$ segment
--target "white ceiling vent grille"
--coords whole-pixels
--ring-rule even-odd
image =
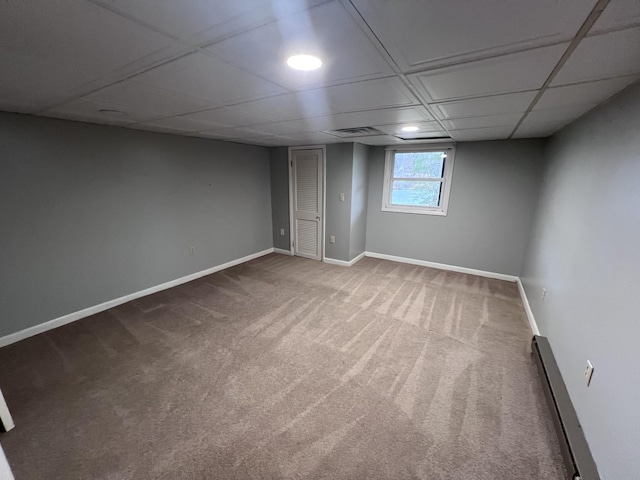
[[[370,136],[382,135],[386,135],[385,133],[372,127],[358,127],[354,128],[348,128],[340,129],[329,131],[324,132],[341,138],[348,138]]]

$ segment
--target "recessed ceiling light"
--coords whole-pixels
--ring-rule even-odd
[[[290,67],[299,70],[308,71],[318,69],[322,65],[322,61],[318,58],[310,55],[295,55],[288,58],[287,63]]]
[[[419,130],[419,127],[415,126],[405,126],[407,127],[403,127],[401,130],[405,132],[414,132]]]

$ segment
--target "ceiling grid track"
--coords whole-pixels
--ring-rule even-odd
[[[331,143],[336,141],[325,132],[370,126],[381,133],[361,138],[361,143],[373,145],[409,144],[437,138],[452,138],[455,142],[547,137],[640,79],[640,3],[623,0],[591,0],[545,4],[491,0],[479,4],[458,0],[442,3],[377,0],[244,0],[196,0],[185,7],[168,0],[150,3],[121,0],[83,0],[58,6],[4,3],[0,7],[0,38],[5,46],[0,54],[6,70],[0,83],[0,109],[20,113],[144,130],[269,146]],[[286,59],[301,53],[319,57],[322,63],[316,72],[288,70]],[[397,136],[405,127],[421,132],[403,143]]]
[[[291,89],[271,79],[266,78],[254,72],[248,71],[239,65],[229,62],[210,52],[206,48],[224,40],[277,21],[273,20],[269,22],[255,24],[245,30],[230,33],[216,38],[199,45],[189,43],[167,32],[107,4],[100,0],[85,0],[88,2],[122,17],[142,27],[166,37],[172,41],[186,47],[188,51],[162,60],[100,86],[87,90],[82,93],[33,112],[33,114],[38,115],[67,103],[75,101],[104,89],[132,79],[142,74],[163,66],[197,52],[202,53],[210,57],[244,71],[281,88],[286,91],[275,95],[269,94],[254,97],[249,100],[244,99],[239,101],[224,102],[219,104],[213,104],[205,108],[193,110],[186,110],[179,113],[155,118],[152,121],[159,121],[171,118],[195,114],[226,107],[240,106],[245,103],[283,96],[293,93],[306,92],[329,87],[354,84],[361,81],[352,79],[330,83],[321,87],[315,87],[299,90]],[[149,119],[124,124],[128,126],[147,123]],[[327,0],[313,6],[312,9],[329,3],[334,0]],[[378,76],[367,80],[375,80],[389,78],[394,76]],[[381,109],[372,109],[355,110],[352,112],[357,113]],[[273,122],[262,122],[246,126],[261,124],[279,123],[277,120]],[[326,115],[318,115],[304,118],[318,118]],[[412,91],[413,86],[407,85]],[[294,15],[299,12],[289,14]]]
[[[449,130],[444,123],[435,113],[430,105],[424,98],[408,80],[382,42],[364,18],[355,5],[349,0],[340,0],[342,4],[376,48],[385,59],[389,65],[399,78],[409,90],[420,105],[424,107],[447,135],[451,137]]]
[[[512,139],[522,124],[538,102],[549,86],[555,77],[568,60],[571,55],[598,19],[611,0],[599,0],[590,13],[557,63],[549,75],[536,95],[531,102],[521,118],[514,128],[508,139]]]
[[[143,28],[148,29],[167,38],[172,41],[186,47],[188,51],[175,56],[161,60],[152,65],[148,65],[136,71],[109,83],[83,92],[83,93],[59,103],[49,105],[35,113],[41,113],[47,110],[52,109],[104,89],[118,84],[152,70],[197,52],[202,53],[210,57],[239,69],[256,76],[285,90],[290,91],[288,88],[273,81],[262,77],[257,73],[245,71],[246,69],[228,62],[220,58],[207,50],[206,47],[224,39],[226,37],[216,39],[216,42],[207,42],[201,46],[191,44],[171,34],[148,23],[142,21],[136,17],[129,15],[98,0],[85,0],[88,2],[122,17],[130,21]],[[194,113],[198,112],[184,112],[183,114]],[[219,105],[218,108],[226,105]]]

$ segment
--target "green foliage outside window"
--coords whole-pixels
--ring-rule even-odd
[[[440,180],[443,176],[445,158],[442,151],[434,152],[404,152],[395,154],[393,177],[412,180],[393,180],[391,200],[393,205],[400,205],[434,207],[439,207],[442,183]],[[422,179],[435,179],[433,180],[420,180]]]

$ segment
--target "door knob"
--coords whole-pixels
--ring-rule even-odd
[[[316,220],[320,221],[318,220],[320,220],[320,216],[318,216],[320,215],[316,216]]]

